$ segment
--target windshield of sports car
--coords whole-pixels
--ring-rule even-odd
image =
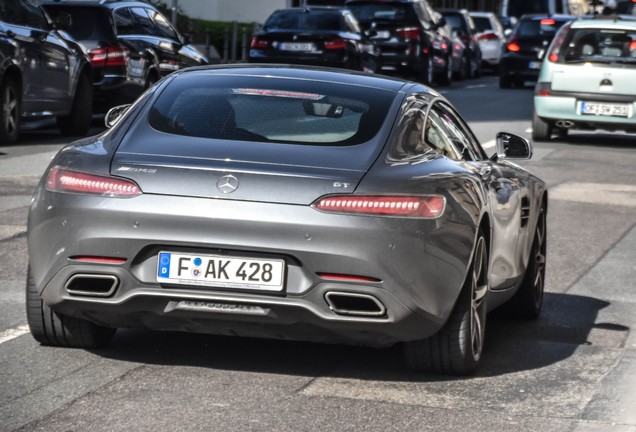
[[[303,80],[286,80],[271,78],[202,75],[177,77],[159,96],[150,111],[149,125],[159,131],[176,135],[242,141],[256,141],[318,145],[356,145],[367,141],[375,136],[384,122],[396,92],[372,88],[316,81],[309,84]]]
[[[569,36],[569,41],[565,41],[564,48],[567,50],[565,56],[565,62],[578,62],[627,63],[636,64],[636,31],[616,29],[586,29],[571,30]]]

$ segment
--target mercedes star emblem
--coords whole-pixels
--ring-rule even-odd
[[[237,178],[232,175],[226,175],[222,177],[217,181],[217,187],[220,192],[224,194],[228,194],[233,192],[239,187],[239,182]]]

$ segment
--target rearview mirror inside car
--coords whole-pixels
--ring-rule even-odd
[[[342,116],[344,112],[344,107],[340,105],[324,102],[307,101],[303,103],[303,108],[306,114],[312,116],[329,117],[334,118],[338,118]]]

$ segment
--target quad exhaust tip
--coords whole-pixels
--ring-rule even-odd
[[[119,282],[118,278],[113,275],[87,274],[75,274],[66,282],[65,287],[66,290],[69,294],[81,296],[108,297],[112,295],[117,289]]]
[[[345,292],[330,291],[325,294],[325,299],[330,309],[337,314],[354,316],[379,317],[386,315],[386,307],[374,296],[366,294]]]

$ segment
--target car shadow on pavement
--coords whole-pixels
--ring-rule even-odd
[[[152,365],[191,366],[228,370],[308,376],[334,377],[380,381],[423,381],[432,382],[459,379],[451,376],[417,373],[407,370],[403,363],[400,345],[382,349],[328,344],[170,332],[153,332],[137,330],[120,330],[109,348],[92,351],[97,355],[107,358]],[[609,306],[608,302],[589,297],[546,293],[542,317],[532,321],[522,321],[490,315],[488,322],[487,338],[482,366],[468,379],[498,376],[542,368],[567,360],[581,345],[597,345],[610,348],[621,348],[627,336],[629,328],[620,324],[596,322],[599,311]]]
[[[562,141],[563,144],[567,144],[579,146],[587,146],[592,147],[595,149],[607,148],[620,149],[632,149],[636,148],[636,134],[631,134],[604,132],[596,132],[576,131],[569,134],[565,141]]]

